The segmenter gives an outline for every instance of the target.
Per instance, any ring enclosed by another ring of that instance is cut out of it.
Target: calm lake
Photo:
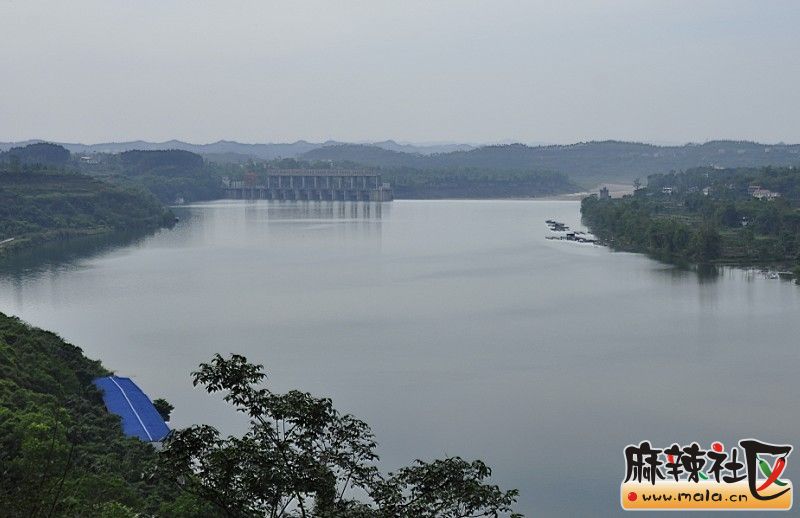
[[[266,365],[275,390],[298,388],[333,398],[337,407],[370,422],[378,439],[384,467],[389,470],[422,458],[450,455],[485,459],[494,469],[496,483],[521,490],[520,510],[530,516],[619,515],[619,486],[624,474],[623,447],[648,439],[659,445],[722,442],[728,447],[747,437],[800,446],[800,376],[800,286],[734,268],[712,277],[679,270],[638,255],[612,252],[602,247],[546,240],[545,218],[579,228],[579,203],[567,201],[397,201],[385,204],[223,201],[177,208],[181,221],[175,228],[128,242],[87,246],[85,251],[64,247],[5,264],[0,272],[0,310],[58,333],[119,374],[132,377],[152,398],[164,397],[174,404],[173,428],[204,421],[236,434],[245,424],[220,401],[191,386],[189,372],[218,352],[237,352]]]

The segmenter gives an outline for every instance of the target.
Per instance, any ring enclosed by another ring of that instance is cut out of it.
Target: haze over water
[[[800,287],[735,268],[703,279],[638,255],[611,252],[605,248],[546,240],[545,219],[555,219],[579,228],[579,203],[558,201],[398,201],[386,204],[249,202],[222,201],[176,209],[182,220],[175,228],[93,256],[55,255],[48,264],[17,261],[0,272],[0,310],[59,334],[122,375],[133,377],[152,398],[164,397],[174,404],[172,427],[205,422],[239,434],[246,424],[218,400],[191,386],[189,372],[216,352],[237,352],[266,365],[274,390],[297,388],[333,398],[337,408],[366,420],[374,429],[385,468],[392,469],[420,458],[454,455],[483,459],[494,468],[496,483],[521,490],[520,510],[529,516],[621,514],[618,503],[625,445],[647,439],[660,446],[720,440],[728,447],[747,437],[800,446],[797,409],[800,319]]]

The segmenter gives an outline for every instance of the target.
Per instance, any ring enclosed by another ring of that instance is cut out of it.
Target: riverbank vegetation
[[[211,393],[222,392],[224,399],[250,418],[251,428],[243,437],[224,437],[213,427],[198,425],[174,432],[160,453],[150,445],[123,435],[118,417],[109,414],[91,380],[110,374],[99,362],[87,359],[81,350],[47,331],[36,329],[0,313],[0,488],[0,508],[6,517],[71,516],[127,517],[142,516],[189,517],[378,517],[383,518],[495,516],[511,513],[518,491],[506,491],[488,482],[492,470],[479,460],[467,461],[457,457],[417,462],[384,476],[377,468],[376,442],[367,424],[335,410],[330,400],[295,390],[280,395],[263,387],[264,369],[235,354],[227,359],[218,355],[193,374],[194,382]],[[164,400],[155,402],[167,415],[173,407]]]
[[[636,190],[634,194],[620,199],[600,199],[594,195],[583,200],[581,210],[585,222],[598,237],[617,249],[648,253],[660,259],[672,262],[689,262],[746,265],[769,265],[781,270],[796,269],[800,263],[800,169],[793,167],[767,167],[758,169],[748,168],[727,169],[699,168],[680,173],[652,175],[648,179],[647,186]]]
[[[544,171],[528,170],[509,170],[481,168],[454,168],[434,170],[421,170],[408,168],[389,169],[383,174],[383,179],[391,184],[396,198],[405,199],[480,198],[517,198],[549,196],[580,191],[581,189],[564,174]]]
[[[23,165],[18,162],[0,164],[0,254],[34,244],[74,237],[104,234],[116,231],[148,230],[171,224],[174,220],[172,213],[163,207],[155,197],[140,190],[111,185],[85,175],[45,165]]]

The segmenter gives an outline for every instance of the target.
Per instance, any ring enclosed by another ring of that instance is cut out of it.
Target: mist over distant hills
[[[800,165],[800,145],[768,145],[742,141],[712,141],[702,144],[689,144],[678,146],[659,146],[650,144],[614,141],[603,141],[563,145],[539,146],[533,147],[520,144],[485,146],[469,150],[427,155],[397,152],[372,146],[348,144],[322,147],[307,152],[300,157],[309,160],[331,160],[341,162],[353,162],[376,167],[421,169],[419,170],[471,168],[479,169],[552,171],[566,174],[574,181],[588,187],[604,182],[630,182],[635,178],[645,179],[648,175],[703,166],[730,167],[755,167],[771,165]]]
[[[151,142],[138,140],[134,141],[91,144],[52,142],[61,145],[73,153],[117,153],[133,150],[161,150],[174,149],[188,151],[203,155],[216,155],[221,158],[227,157],[230,161],[238,161],[236,155],[248,158],[270,159],[281,158],[295,158],[309,151],[323,147],[341,145],[347,143],[335,141],[328,141],[321,143],[313,143],[302,140],[292,143],[278,143],[250,144],[223,140],[208,144],[193,144],[177,140],[161,142]],[[468,144],[401,144],[391,140],[372,143],[366,145],[399,152],[426,155],[430,154],[469,150],[476,147]],[[45,141],[41,140],[28,140],[20,142],[8,142],[0,143],[0,151]]]
[[[468,144],[400,144],[391,140],[367,144],[357,144],[332,141],[313,143],[305,141],[279,144],[247,144],[231,141],[221,141],[209,144],[192,144],[176,140],[165,142],[139,141],[85,145],[65,143],[60,144],[74,153],[118,153],[131,150],[155,150],[176,149],[200,154],[210,161],[222,163],[243,163],[250,159],[295,158],[312,161],[327,161],[358,164],[386,169],[442,170],[471,169],[518,171],[547,171],[563,173],[579,184],[589,187],[605,182],[630,182],[635,178],[645,179],[648,175],[705,166],[718,167],[747,167],[800,165],[800,144],[763,144],[745,141],[711,141],[701,144],[668,145],[615,141],[600,141],[563,145],[530,146],[521,144],[475,146]],[[14,147],[42,141],[0,143],[0,151]]]

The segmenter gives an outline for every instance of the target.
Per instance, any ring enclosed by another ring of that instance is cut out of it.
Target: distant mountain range
[[[464,169],[552,171],[566,174],[574,181],[588,187],[605,182],[630,182],[637,178],[645,180],[648,175],[705,166],[725,168],[734,167],[757,167],[771,165],[800,165],[800,145],[768,145],[742,141],[713,141],[702,144],[688,144],[680,146],[660,146],[649,144],[614,141],[603,141],[563,145],[539,146],[533,147],[520,144],[481,147],[469,150],[427,155],[397,152],[373,146],[348,144],[322,147],[304,153],[300,158],[311,160],[330,160],[342,162],[354,162],[370,166],[389,168],[408,168],[424,170]]]
[[[117,153],[133,150],[160,150],[175,149],[188,151],[203,155],[215,155],[228,161],[238,161],[245,157],[271,160],[277,158],[295,158],[309,151],[324,147],[341,145],[346,143],[334,141],[328,141],[321,143],[313,143],[301,140],[293,143],[246,144],[233,141],[220,141],[209,144],[192,144],[177,140],[162,142],[138,141],[89,144],[53,142],[61,145],[73,153]],[[391,140],[372,143],[366,145],[398,152],[426,155],[474,149],[475,146],[464,144],[433,144],[427,145],[401,144]],[[0,152],[15,147],[20,147],[45,141],[39,140],[30,140],[18,142],[0,142]]]
[[[400,144],[391,140],[367,144],[355,144],[332,141],[317,143],[302,141],[284,144],[246,144],[230,141],[199,145],[173,140],[159,143],[140,141],[86,145],[61,143],[73,153],[117,153],[129,150],[151,150],[178,149],[204,155],[208,161],[225,162],[243,162],[251,158],[261,159],[292,158],[354,163],[387,169],[446,170],[451,169],[480,169],[498,171],[546,171],[564,173],[574,181],[587,187],[606,182],[630,183],[635,178],[645,179],[650,174],[684,170],[694,167],[718,167],[722,168],[800,165],[800,144],[763,144],[745,141],[712,141],[701,144],[662,146],[652,144],[616,141],[600,141],[563,145],[530,146],[521,144],[476,146],[465,144],[448,144],[434,145]],[[28,141],[13,143],[0,143],[0,151],[13,147],[42,141]]]

